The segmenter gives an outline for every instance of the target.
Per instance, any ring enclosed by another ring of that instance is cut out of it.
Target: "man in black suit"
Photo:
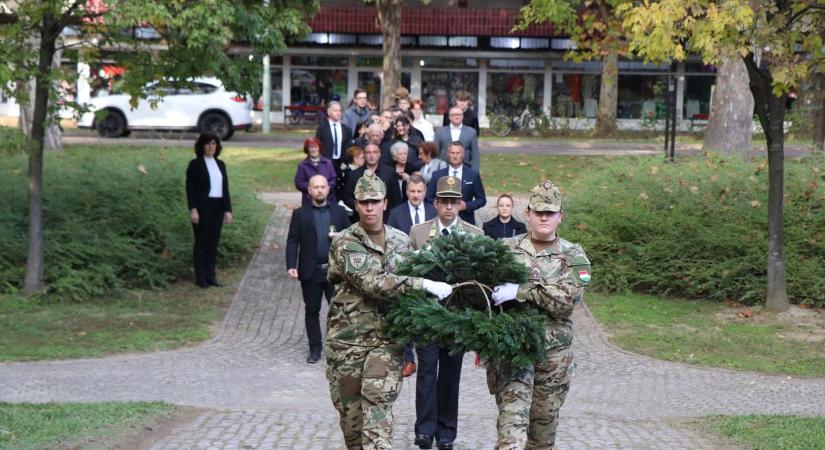
[[[315,137],[321,141],[321,155],[331,160],[337,176],[336,185],[338,187],[336,193],[337,198],[340,198],[341,188],[344,185],[342,163],[346,163],[346,150],[352,143],[353,136],[352,130],[341,121],[342,115],[342,109],[341,104],[337,101],[332,101],[328,103],[327,112],[327,119],[322,121],[316,130]]]
[[[327,280],[328,255],[331,240],[334,235],[350,225],[349,219],[344,209],[336,204],[327,204],[327,197],[330,188],[324,175],[315,175],[309,179],[308,190],[312,199],[312,204],[301,207],[293,212],[289,227],[286,251],[287,275],[293,279],[300,280],[305,306],[305,323],[309,345],[308,363],[315,363],[321,358],[322,340],[319,317],[323,295],[329,303],[333,294],[333,286]]]
[[[387,224],[403,232],[408,235],[412,226],[434,218],[436,214],[436,211],[432,204],[425,202],[426,187],[426,183],[422,177],[418,174],[414,174],[410,176],[406,186],[407,201],[397,206],[391,210]]]
[[[460,142],[452,142],[449,147],[447,156],[448,160],[448,167],[434,172],[428,186],[426,200],[430,202],[434,201],[436,194],[436,190],[437,180],[444,176],[453,176],[461,179],[461,186],[462,198],[459,211],[459,217],[465,222],[475,225],[475,219],[474,214],[476,210],[486,206],[486,197],[483,185],[479,173],[468,166],[464,164],[464,148]]]
[[[476,135],[480,135],[480,131],[479,122],[477,114],[470,106],[471,97],[469,92],[463,90],[458,92],[457,92],[454,106],[460,108],[463,112],[463,116],[462,123],[467,126],[472,128],[476,131]],[[446,126],[450,125],[449,110],[443,115],[443,121],[442,125],[446,127]]]
[[[386,165],[380,163],[381,150],[378,145],[369,142],[364,148],[365,165],[352,171],[347,178],[346,184],[341,197],[345,204],[354,211],[352,219],[354,223],[359,219],[356,210],[354,193],[357,182],[363,175],[365,170],[372,170],[385,183],[387,191],[387,207],[384,213],[384,222],[386,223],[389,217],[389,211],[402,203],[403,199],[398,180],[398,176],[394,169]]]

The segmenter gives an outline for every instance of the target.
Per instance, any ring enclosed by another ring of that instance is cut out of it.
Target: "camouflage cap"
[[[539,212],[554,212],[561,211],[562,207],[562,196],[559,190],[551,181],[547,180],[531,189],[531,194],[529,198],[528,206],[531,210]]]
[[[438,179],[437,183],[436,194],[437,197],[455,198],[462,198],[461,185],[461,181],[459,178],[452,176],[445,176]]]
[[[357,181],[354,192],[355,199],[359,201],[368,200],[383,200],[386,196],[386,187],[383,181],[371,170],[368,169],[364,171],[364,175]]]

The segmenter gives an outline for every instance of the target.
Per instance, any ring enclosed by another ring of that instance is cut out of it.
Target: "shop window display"
[[[333,100],[340,101],[347,98],[347,71],[343,69],[328,70],[324,69],[291,69],[291,100],[293,105],[308,106],[322,106]]]
[[[600,87],[600,75],[596,74],[576,73],[556,73],[553,77],[552,95],[553,99],[552,113],[554,117],[577,118],[596,118],[598,111],[598,102]]]
[[[475,98],[478,92],[478,72],[473,72],[422,71],[422,98],[424,102],[424,109],[426,114],[432,114],[443,115],[455,101],[455,97],[456,93],[462,90],[468,91],[473,98],[472,104],[475,105]]]
[[[368,97],[368,102],[376,108],[380,103],[381,88],[382,82],[382,71],[358,71],[358,86],[362,89],[366,90]],[[402,72],[401,77],[401,85],[409,90],[411,85],[411,74],[408,72]]]
[[[526,107],[535,113],[541,113],[543,108],[543,74],[527,73],[489,73],[487,80],[487,114],[499,113],[506,113],[512,115],[519,115]]]
[[[666,110],[665,96],[667,87],[667,75],[618,75],[618,106],[617,117],[623,119],[659,120],[665,118]]]
[[[684,112],[684,118],[688,120],[708,120],[710,111],[710,104],[712,88],[715,83],[715,76],[685,76]]]

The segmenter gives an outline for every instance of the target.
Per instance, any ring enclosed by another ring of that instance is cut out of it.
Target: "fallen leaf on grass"
[[[747,308],[738,312],[737,312],[736,316],[740,318],[749,318],[753,316],[753,313],[751,309]]]
[[[279,250],[281,248],[280,245],[274,243],[270,245],[271,250]]]
[[[143,164],[139,164],[137,167],[137,170],[144,174],[148,174],[148,172],[146,168]]]
[[[81,331],[76,333],[77,336],[85,336],[87,333],[85,331]]]

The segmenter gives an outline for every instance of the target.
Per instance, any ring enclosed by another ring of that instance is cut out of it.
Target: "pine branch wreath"
[[[434,238],[421,250],[405,254],[405,261],[397,269],[397,274],[422,277],[451,284],[454,288],[453,294],[442,305],[422,291],[408,293],[398,298],[389,309],[386,322],[390,336],[404,343],[416,339],[417,344],[436,343],[455,352],[476,351],[484,361],[494,365],[506,364],[515,369],[525,368],[542,359],[547,344],[541,315],[534,309],[523,303],[509,302],[507,308],[493,307],[489,296],[494,286],[507,282],[524,283],[528,278],[528,269],[514,258],[505,244],[485,236],[477,236],[457,229],[448,235]]]

